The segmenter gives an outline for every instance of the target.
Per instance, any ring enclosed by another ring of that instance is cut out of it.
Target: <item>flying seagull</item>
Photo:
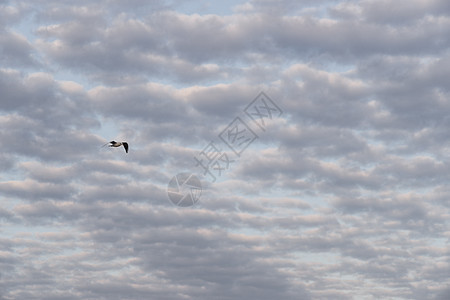
[[[128,143],[126,142],[120,142],[112,141],[104,145],[105,146],[109,144],[109,147],[118,147],[123,146],[127,154],[128,152]]]

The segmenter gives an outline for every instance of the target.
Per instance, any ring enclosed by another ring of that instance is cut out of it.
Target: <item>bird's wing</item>
[[[126,142],[124,142],[122,143],[125,149],[126,153],[128,153],[128,143]]]

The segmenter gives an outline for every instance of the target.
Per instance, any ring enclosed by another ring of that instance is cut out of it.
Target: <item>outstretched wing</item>
[[[128,143],[127,142],[123,142],[122,144],[124,147],[127,154],[128,152]]]

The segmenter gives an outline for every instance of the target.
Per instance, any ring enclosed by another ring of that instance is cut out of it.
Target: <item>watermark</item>
[[[168,195],[171,202],[175,205],[185,207],[194,205],[199,199],[202,192],[202,188],[200,180],[194,175],[189,173],[179,173],[171,179],[168,185]]]
[[[239,157],[245,149],[258,138],[255,132],[251,130],[249,126],[239,117],[236,117],[219,135],[219,137],[228,147],[230,149]]]
[[[235,163],[252,143],[259,138],[255,130],[265,132],[270,121],[282,115],[282,111],[277,104],[262,91],[243,111],[243,114],[234,118],[218,135],[218,140],[211,140],[198,154],[193,157],[195,166],[201,173],[206,178],[213,183],[227,171],[230,169],[232,163]],[[184,207],[193,205],[198,202],[202,189],[199,178],[192,173],[180,173],[172,178],[168,186],[168,194],[169,198],[175,205]]]
[[[271,120],[275,117],[279,117],[283,112],[265,93],[261,92],[244,110],[245,114],[249,117],[264,131],[266,130],[266,121]]]

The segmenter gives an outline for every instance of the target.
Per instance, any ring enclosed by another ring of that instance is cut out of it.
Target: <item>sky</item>
[[[167,300],[190,299],[450,299],[450,89],[450,3],[446,0],[306,0],[188,1],[180,0],[16,1],[0,0],[0,255],[0,299],[150,299]],[[128,142],[130,149],[101,147],[111,140]],[[173,195],[187,196],[191,203],[174,203]]]

